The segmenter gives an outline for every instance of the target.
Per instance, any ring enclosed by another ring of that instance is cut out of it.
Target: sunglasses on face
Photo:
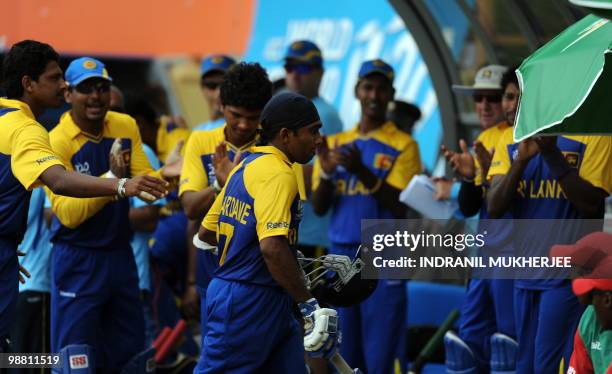
[[[95,91],[99,93],[106,93],[110,92],[111,85],[110,82],[100,82],[92,83],[88,82],[84,82],[76,85],[75,90],[82,94],[90,94]]]
[[[497,103],[501,102],[502,98],[502,94],[473,94],[473,99],[476,103],[480,103],[482,100],[486,98],[489,103]]]
[[[210,81],[203,81],[201,85],[210,90],[214,90],[220,87],[221,83],[222,82]]]
[[[294,72],[298,74],[307,74],[315,70],[315,66],[308,64],[285,64],[284,67],[287,73],[292,73]]]

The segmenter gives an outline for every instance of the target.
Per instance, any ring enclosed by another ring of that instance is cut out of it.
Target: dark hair
[[[22,82],[23,76],[29,76],[36,82],[44,72],[49,61],[55,61],[59,62],[59,55],[50,45],[32,40],[24,40],[13,45],[9,51],[4,57],[1,82],[7,97],[13,99],[17,99],[22,97],[24,93]]]
[[[137,96],[133,94],[126,94],[125,97],[124,112],[129,115],[133,117],[140,116],[146,121],[151,124],[154,124],[157,118],[157,114],[151,103],[141,97]]]
[[[518,88],[519,86],[518,77],[515,71],[516,71],[518,67],[514,66],[516,67],[512,67],[505,72],[502,77],[501,82],[502,92],[505,91],[505,90],[510,83],[514,83]]]
[[[264,68],[257,63],[249,63],[241,62],[231,67],[226,74],[220,88],[220,99],[223,105],[227,105],[244,108],[248,110],[261,110],[266,104],[272,96],[272,85]]]

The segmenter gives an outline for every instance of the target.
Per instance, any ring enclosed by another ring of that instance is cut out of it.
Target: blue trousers
[[[52,257],[51,330],[51,344],[52,352],[57,352],[69,344],[86,344],[92,347],[97,367],[109,371],[117,371],[134,356],[143,350],[145,337],[143,310],[139,293],[138,274],[132,250],[128,244],[121,248],[111,248],[102,250],[76,247],[61,243],[54,245]]]
[[[573,347],[573,338],[581,315],[584,310],[584,306],[580,305],[572,291],[569,280],[564,286],[550,289],[538,290],[515,288],[515,305],[516,325],[519,348],[517,367],[517,373],[526,374],[554,374],[559,373],[560,362],[563,358],[565,365],[562,371],[566,370]]]
[[[514,338],[516,337],[514,311],[514,279],[471,279],[468,285],[466,297],[461,312],[459,335],[470,347],[474,353],[478,364],[479,373],[489,373],[490,351],[490,338],[492,334],[499,332]]]
[[[293,315],[291,298],[283,291],[279,289],[229,281],[216,278],[210,282],[207,292],[207,332],[204,339],[203,354],[194,373],[306,373],[302,331]]]
[[[8,338],[10,331],[15,321],[18,295],[18,282],[19,269],[18,260],[16,252],[17,248],[17,242],[10,240],[5,240],[0,238],[0,350],[6,338]]]
[[[379,280],[377,287],[370,297],[360,304],[345,308],[338,308],[340,329],[342,333],[342,341],[340,349],[342,355],[351,367],[358,367],[370,374],[388,374],[392,372],[395,358],[400,358],[400,363],[404,355],[406,331],[405,324],[407,309],[407,298],[404,280]],[[358,245],[352,248],[341,246],[332,245],[329,252],[333,254],[344,255],[354,258]]]

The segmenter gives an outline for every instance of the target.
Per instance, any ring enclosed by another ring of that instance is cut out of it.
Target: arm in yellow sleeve
[[[69,228],[75,228],[94,215],[102,209],[106,204],[115,200],[114,196],[90,198],[76,198],[54,194],[47,186],[45,190],[51,202],[53,211],[63,225]],[[70,158],[71,151],[69,143],[58,133],[52,133],[50,138],[51,146],[59,159],[65,166],[69,170],[74,171]]]
[[[58,195],[56,195],[46,186],[45,190],[51,200],[52,210],[62,224],[67,227],[73,229],[77,227],[100,211],[106,204],[115,200],[115,197],[81,198],[76,198]]]
[[[221,210],[222,203],[225,193],[225,188],[223,188],[213,203],[213,204],[204,218],[201,225],[205,228],[210,231],[217,232],[217,226]]]
[[[256,229],[259,241],[267,237],[274,236],[288,236],[291,222],[291,207],[296,197],[300,193],[296,177],[294,173],[282,172],[277,174],[268,180],[262,181],[254,186],[254,210],[257,223]]]
[[[51,147],[48,133],[42,126],[36,123],[32,123],[23,127],[20,131],[16,131],[11,141],[12,148],[11,153],[11,170],[15,176],[26,189],[31,190],[41,184],[39,177],[50,167],[54,165],[59,165],[63,166],[62,161],[53,151]]]
[[[421,163],[419,151],[417,143],[411,140],[398,156],[395,160],[391,170],[386,178],[386,182],[391,186],[401,191],[405,188],[413,177],[421,172]]]

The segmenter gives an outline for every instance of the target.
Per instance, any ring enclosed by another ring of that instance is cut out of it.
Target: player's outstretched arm
[[[54,165],[45,170],[39,177],[42,182],[52,190],[54,194],[67,196],[85,198],[90,197],[113,196],[118,194],[119,190],[119,179],[109,178],[98,178],[68,171],[63,167],[59,165]],[[149,176],[139,176],[127,180],[124,185],[125,193],[126,197],[138,196],[143,193],[152,195],[156,198],[164,197],[167,193],[168,182]]]

